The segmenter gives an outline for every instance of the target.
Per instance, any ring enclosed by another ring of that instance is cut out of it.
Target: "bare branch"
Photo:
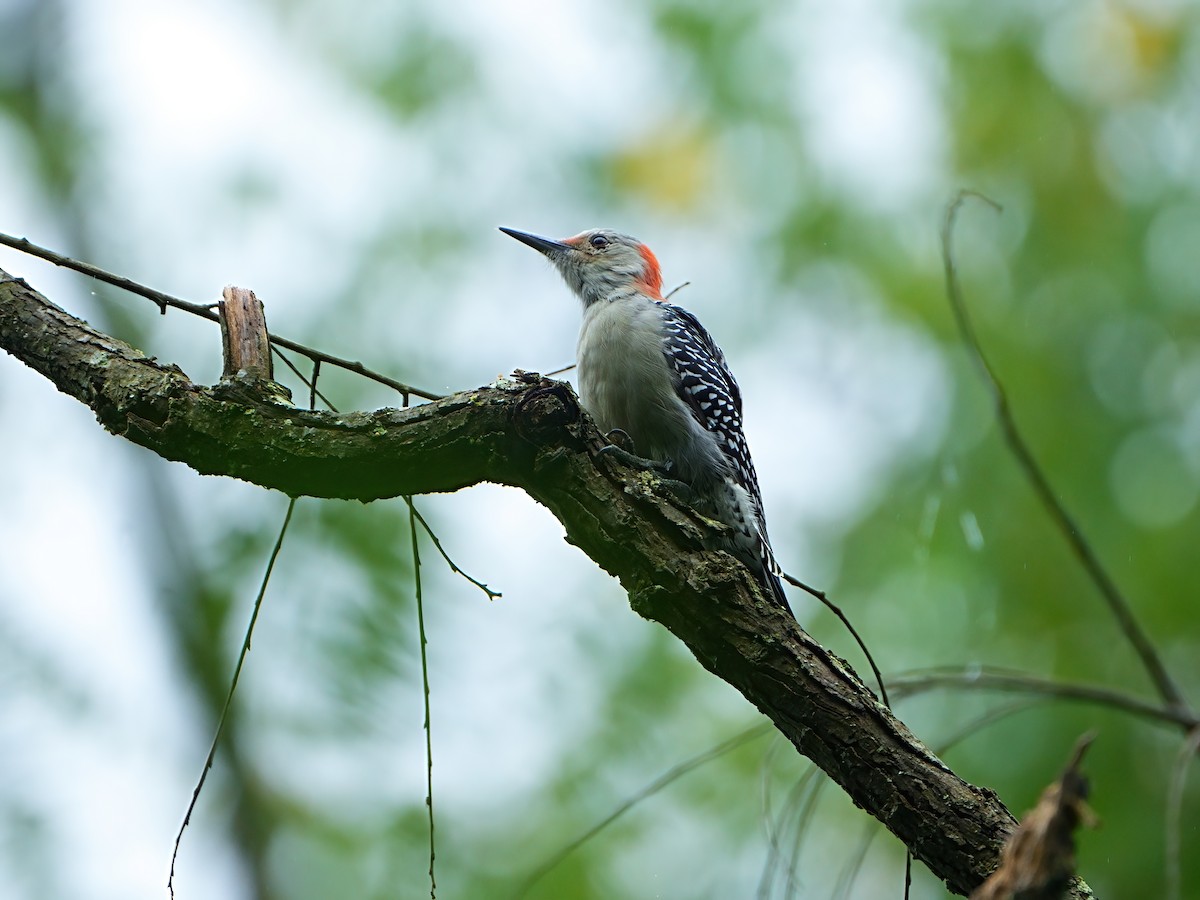
[[[570,855],[639,803],[658,793],[695,769],[738,748],[763,736],[770,727],[768,723],[751,727],[700,753],[676,765],[623,801],[610,814],[563,847],[534,870],[520,885],[512,896],[512,900],[520,900],[527,895],[534,885]]]
[[[779,574],[787,582],[807,592],[821,603],[835,615],[850,634],[865,657],[871,669],[883,703],[887,708],[891,707],[885,681],[869,649],[857,630],[841,608],[830,600],[825,592],[814,588],[784,571]]]
[[[1166,814],[1165,866],[1166,870],[1167,900],[1179,900],[1182,896],[1182,875],[1180,863],[1181,857],[1183,799],[1189,770],[1193,759],[1200,749],[1200,725],[1196,725],[1189,733],[1181,745],[1173,768],[1167,795]]]
[[[944,688],[968,690],[986,690],[1027,694],[1089,703],[1104,706],[1163,724],[1194,728],[1199,722],[1194,715],[1174,708],[1158,706],[1124,693],[1099,686],[1057,682],[1017,672],[972,669],[964,670],[937,670],[913,673],[889,679],[888,683],[895,698],[900,699],[931,690]]]
[[[24,239],[0,233],[0,245],[4,245],[55,264],[84,274],[150,300],[156,304],[163,315],[172,308],[215,322],[219,320],[214,308],[217,304],[201,304],[183,300],[95,266],[55,252]],[[269,335],[272,345],[292,350],[305,356],[315,363],[324,363],[350,371],[394,389],[406,398],[411,395],[430,400],[441,399],[442,395],[423,390],[366,368],[361,362],[341,358],[276,335]]]
[[[965,783],[896,720],[842,660],[819,645],[787,613],[764,597],[749,569],[715,547],[722,529],[673,498],[656,477],[594,453],[602,439],[566,385],[536,377],[514,378],[411,409],[339,414],[299,409],[233,384],[207,388],[62,311],[22,282],[0,283],[0,345],[94,411],[106,429],[203,473],[229,475],[290,494],[363,500],[453,490],[486,481],[518,486],[548,508],[565,526],[568,540],[623,583],[635,612],[664,626],[686,644],[701,664],[744,694],[804,754],[907,845],[914,855],[957,892],[968,893],[996,866],[1003,841],[1016,822],[993,792]]]
[[[293,497],[288,504],[284,519],[270,556],[252,608],[251,615],[228,690],[219,715],[212,742],[203,767],[186,810],[184,818],[176,835],[171,857],[167,884],[170,897],[174,900],[174,874],[183,836],[189,825],[207,778],[207,774],[212,768],[242,670],[251,647],[253,632],[272,573],[282,547],[293,513],[296,501]]]
[[[1017,425],[1003,386],[985,356],[970,319],[959,282],[952,247],[953,229],[958,211],[969,196],[979,199],[997,210],[1001,209],[995,202],[973,191],[961,191],[946,207],[942,231],[943,259],[947,294],[960,335],[991,396],[1004,439],[1031,487],[1107,604],[1120,629],[1136,652],[1163,700],[1178,711],[1189,712],[1189,707],[1181,691],[1167,671],[1156,649],[1138,622],[1129,603],[1103,565],[1076,522],[1057,496]]]
[[[452,572],[460,576],[469,583],[477,588],[485,594],[489,601],[493,601],[504,596],[501,592],[491,590],[488,585],[473,577],[458,566],[444,548],[438,536],[433,530],[421,513],[416,509],[414,504],[409,502],[410,511],[415,517],[429,537],[437,550]]]

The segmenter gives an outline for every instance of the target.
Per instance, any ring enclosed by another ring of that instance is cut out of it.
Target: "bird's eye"
[[[592,247],[599,250],[608,246],[609,240],[604,235],[596,234],[590,238],[589,242]]]

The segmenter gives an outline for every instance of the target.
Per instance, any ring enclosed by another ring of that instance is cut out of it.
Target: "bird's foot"
[[[614,428],[607,432],[604,436],[607,441],[609,446],[613,446],[621,448],[631,455],[636,455],[636,451],[634,442],[631,436],[625,430],[618,428]]]
[[[696,497],[691,485],[674,478],[675,468],[673,460],[653,460],[639,456],[634,451],[633,441],[627,433],[620,429],[613,429],[604,436],[611,442],[597,450],[598,455],[614,459],[631,468],[652,473],[658,477],[660,485],[683,504],[691,505]]]
[[[653,460],[637,455],[633,440],[624,430],[617,428],[604,434],[608,442],[597,450],[597,455],[613,458],[632,468],[651,472],[665,478],[670,476],[674,463],[670,460]]]

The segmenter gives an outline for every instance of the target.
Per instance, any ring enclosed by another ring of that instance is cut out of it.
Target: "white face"
[[[579,295],[586,305],[608,298],[620,291],[634,289],[657,296],[661,281],[658,271],[658,265],[652,254],[636,239],[609,229],[592,229],[560,242],[571,250],[550,256],[571,288]]]

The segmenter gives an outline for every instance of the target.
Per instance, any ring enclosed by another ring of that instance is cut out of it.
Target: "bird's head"
[[[554,240],[503,227],[501,231],[541,252],[554,264],[573,291],[581,298],[585,307],[618,294],[633,291],[640,292],[656,300],[661,300],[661,274],[658,261],[648,247],[632,237],[607,229],[592,229],[562,240]]]

